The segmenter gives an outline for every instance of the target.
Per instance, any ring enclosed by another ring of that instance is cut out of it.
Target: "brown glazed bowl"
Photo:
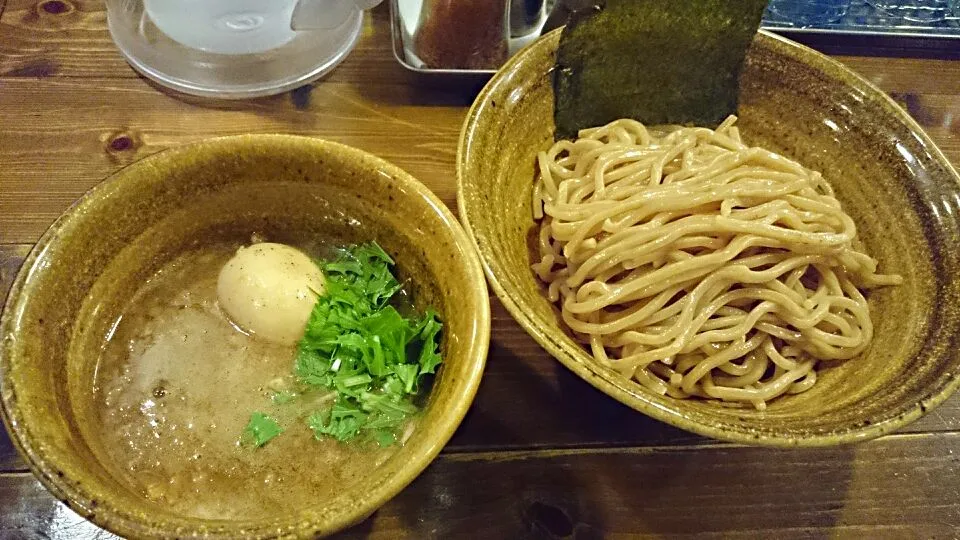
[[[489,299],[481,265],[471,243],[447,208],[425,187],[399,168],[357,149],[311,138],[277,135],[246,135],[212,140],[168,150],[127,167],[89,192],[45,233],[27,259],[11,290],[0,326],[0,378],[3,418],[12,438],[38,478],[56,496],[99,525],[123,536],[137,538],[243,538],[309,537],[331,533],[363,520],[412,481],[436,456],[462,420],[477,390],[488,350],[490,326]],[[375,240],[394,256],[401,280],[410,280],[415,303],[435,306],[444,321],[442,348],[444,360],[417,429],[401,449],[367,477],[345,487],[338,497],[264,521],[201,520],[182,516],[148,500],[118,479],[117,468],[96,451],[97,424],[89,409],[96,354],[80,354],[79,334],[104,336],[123,305],[145,278],[183,251],[210,241],[248,240],[254,230],[279,243],[321,238],[355,242]]]
[[[459,216],[478,247],[490,283],[513,317],[550,353],[572,371],[613,398],[656,419],[705,436],[742,443],[775,446],[823,446],[869,439],[904,426],[946,399],[960,384],[960,349],[958,345],[960,303],[960,179],[948,161],[910,117],[879,89],[838,63],[814,51],[769,33],[759,32],[751,46],[741,81],[738,125],[747,142],[784,154],[824,174],[857,224],[866,251],[879,259],[881,272],[903,274],[905,284],[871,292],[870,305],[877,336],[862,356],[826,370],[812,390],[771,402],[765,412],[744,408],[721,407],[703,400],[678,400],[653,393],[598,365],[586,351],[565,332],[530,268],[528,237],[532,232],[531,199],[536,153],[553,142],[553,98],[550,75],[559,39],[559,30],[546,35],[511,59],[492,79],[473,104],[461,135],[457,164]]]

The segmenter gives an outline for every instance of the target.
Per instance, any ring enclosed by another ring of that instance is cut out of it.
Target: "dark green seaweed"
[[[767,0],[597,0],[591,7],[574,12],[562,33],[554,73],[556,139],[573,138],[580,129],[604,124],[620,118],[633,118],[650,125],[675,124],[714,127],[737,110],[739,74],[749,46],[759,26]]]

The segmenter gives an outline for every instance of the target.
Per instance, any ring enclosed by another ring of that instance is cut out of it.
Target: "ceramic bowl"
[[[98,525],[129,538],[311,537],[331,533],[364,519],[413,480],[441,450],[465,415],[481,379],[489,341],[489,299],[480,261],[457,221],[439,199],[403,170],[360,150],[311,138],[278,135],[250,135],[211,140],[163,152],[127,167],[92,190],[52,225],[28,257],[10,292],[0,327],[0,379],[3,417],[12,438],[38,478],[53,494]],[[442,348],[444,360],[417,428],[404,446],[366,477],[344,487],[337,497],[263,521],[203,520],[185,517],[148,500],[122,481],[115,465],[99,457],[95,444],[99,426],[90,409],[95,354],[82,354],[76,335],[104,332],[142,281],[181,252],[210,241],[248,240],[254,230],[280,243],[320,238],[357,242],[375,240],[394,256],[401,279],[407,279],[418,304],[435,306],[444,321]]]
[[[772,401],[766,411],[722,406],[702,400],[678,400],[653,393],[592,361],[592,357],[566,333],[531,270],[528,240],[535,229],[530,210],[536,153],[553,142],[553,98],[550,75],[560,34],[555,30],[512,58],[492,79],[473,104],[461,135],[457,163],[459,216],[478,247],[490,284],[515,319],[550,353],[583,379],[622,403],[662,421],[702,435],[735,442],[777,446],[822,446],[868,439],[904,426],[947,398],[960,382],[960,349],[956,348],[960,310],[960,236],[960,179],[948,161],[910,117],[879,89],[834,61],[814,51],[769,33],[760,32],[752,44],[740,82],[739,126],[746,141],[786,155],[824,174],[853,218],[867,252],[879,259],[881,271],[904,275],[904,285],[871,292],[870,305],[877,336],[861,356],[825,371],[812,391]]]

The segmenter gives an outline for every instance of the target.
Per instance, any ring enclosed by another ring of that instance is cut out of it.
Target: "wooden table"
[[[828,449],[780,451],[725,444],[685,433],[632,411],[593,389],[547,355],[493,299],[493,339],[486,375],[470,413],[444,452],[417,481],[347,536],[387,538],[472,538],[731,537],[957,538],[960,534],[960,395],[900,432],[865,444]],[[134,74],[109,41],[102,1],[85,0],[0,0],[0,298],[4,295],[26,253],[48,225],[82,193],[124,165],[169,147],[213,136],[254,132],[277,132],[313,135],[356,146],[390,160],[419,178],[453,208],[455,197],[454,161],[458,134],[472,95],[464,90],[429,88],[401,68],[391,56],[387,11],[381,6],[368,18],[359,48],[324,82],[277,97],[237,103],[214,103],[170,95]],[[842,61],[897,97],[955,163],[960,165],[960,62],[928,51],[923,59],[903,57],[910,51],[886,48],[880,56],[839,56]],[[51,497],[36,481],[0,429],[0,538],[112,538]],[[828,44],[833,52],[870,54],[852,44]]]

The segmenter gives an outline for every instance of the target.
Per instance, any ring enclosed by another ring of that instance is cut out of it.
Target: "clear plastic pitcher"
[[[160,84],[187,94],[231,99],[263,96],[286,91],[321,77],[338,65],[354,47],[361,31],[363,11],[379,4],[381,0],[107,0],[108,24],[112,38],[128,61],[140,73]]]

